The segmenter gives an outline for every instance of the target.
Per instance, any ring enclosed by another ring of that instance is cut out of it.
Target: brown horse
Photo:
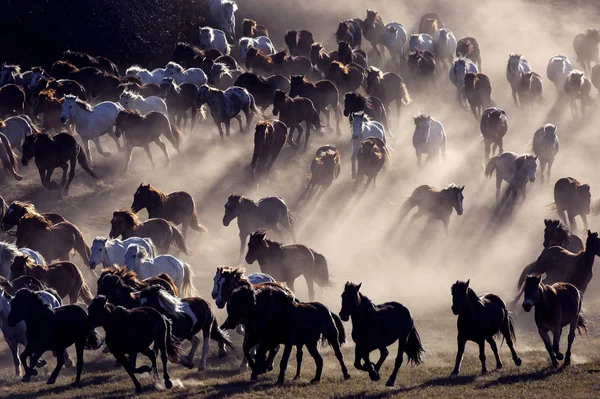
[[[525,72],[522,76],[517,88],[517,93],[521,106],[526,110],[531,110],[534,106],[539,105],[544,101],[543,94],[543,83],[540,75],[534,72]]]
[[[477,64],[479,71],[483,70],[482,69],[482,65],[480,49],[478,42],[472,37],[464,37],[458,41],[456,51],[456,58],[468,58]]]
[[[248,243],[248,252],[245,259],[248,264],[258,261],[261,271],[270,275],[277,281],[285,281],[292,291],[294,290],[294,282],[299,276],[303,275],[307,282],[309,297],[311,301],[314,299],[314,283],[321,287],[332,287],[329,274],[327,262],[324,256],[309,248],[303,245],[298,244],[286,246],[280,243],[265,239],[266,232],[262,230],[256,232],[251,235]]]
[[[489,160],[490,154],[494,155],[497,151],[499,155],[504,152],[503,145],[503,138],[506,134],[508,130],[508,119],[504,110],[496,107],[491,107],[482,112],[480,124],[480,130],[484,138],[485,152],[485,161]]]
[[[154,169],[156,168],[148,143],[154,142],[163,152],[166,158],[166,165],[169,166],[171,161],[167,148],[161,139],[161,135],[165,136],[181,155],[180,147],[182,138],[182,133],[180,129],[170,123],[167,116],[159,112],[150,112],[143,116],[138,110],[121,110],[118,115],[115,124],[116,128],[115,135],[117,138],[124,134],[126,138],[125,172],[129,169],[133,149],[136,147],[143,147]]]
[[[161,218],[154,218],[141,222],[136,214],[132,211],[128,209],[114,211],[111,221],[111,228],[109,238],[117,238],[120,236],[124,239],[135,236],[145,238],[150,238],[157,248],[160,254],[164,254],[168,253],[170,246],[174,245],[176,249],[186,254],[190,253],[185,243],[185,239],[181,232],[174,226],[166,220]]]
[[[293,30],[290,30],[285,33],[284,40],[292,56],[299,56],[310,57],[310,50],[313,43],[314,45],[314,40],[313,35],[310,31],[304,30],[297,31]]]
[[[38,214],[26,214],[20,220],[18,225],[16,234],[17,238],[16,244],[19,248],[23,247],[27,247],[39,252],[48,262],[58,259],[64,261],[68,261],[70,257],[70,253],[72,249],[76,250],[82,258],[85,264],[88,264],[91,251],[84,238],[80,230],[73,224],[69,222],[61,222],[53,225],[51,221]]]
[[[574,70],[568,76],[564,86],[565,92],[570,99],[571,110],[574,117],[584,116],[586,107],[594,102],[593,98],[590,95],[592,85],[589,79],[585,76],[583,72]]]
[[[254,149],[250,168],[255,179],[258,180],[263,175],[267,180],[273,164],[277,158],[286,141],[288,126],[284,123],[277,120],[264,120],[257,123],[254,136]]]
[[[306,132],[304,146],[304,150],[306,150],[310,136],[311,127],[318,131],[321,127],[319,114],[313,103],[310,99],[302,97],[292,98],[285,92],[280,90],[276,90],[273,99],[273,113],[275,116],[279,115],[279,120],[286,124],[289,128],[288,140],[293,147],[297,149],[303,133],[303,129],[299,126],[301,122],[305,122],[306,126]],[[298,129],[298,136],[297,141],[294,141],[293,134],[296,129]]]
[[[396,115],[399,121],[401,113],[401,108],[403,104],[406,105],[410,104],[411,98],[403,79],[398,74],[391,72],[385,73],[379,69],[371,66],[368,71],[366,82],[367,86],[366,90],[369,95],[377,97],[381,100],[385,107],[389,109],[392,102],[396,101]]]
[[[290,87],[290,83],[288,79],[281,75],[275,75],[265,78],[254,73],[245,72],[238,77],[234,83],[234,85],[244,88],[253,96],[257,105],[265,109],[272,105],[274,93],[278,89],[285,91],[289,91]]]
[[[198,110],[196,106],[196,101],[198,89],[196,85],[191,83],[183,83],[179,85],[170,77],[165,77],[160,83],[161,96],[166,102],[172,121],[176,121],[177,126],[185,127],[187,125],[188,119],[187,111],[190,110],[191,114],[191,129],[193,130],[196,122]],[[183,119],[183,125],[181,124]]]
[[[341,171],[341,158],[339,150],[333,146],[327,145],[319,148],[316,153],[315,157],[311,163],[311,171],[308,175],[309,180],[306,188],[302,197],[307,199],[314,195],[318,197],[322,196],[336,179],[338,178]]]
[[[40,113],[44,115],[41,126],[44,131],[51,131],[60,132],[62,128],[59,118],[62,108],[63,99],[55,97],[57,91],[53,90],[43,90],[34,101],[33,106],[33,112],[34,116],[38,116]],[[71,132],[72,121],[69,121],[67,125],[67,130]]]
[[[44,283],[51,288],[57,291],[58,294],[62,299],[68,295],[72,304],[76,303],[79,296],[87,305],[92,300],[93,296],[80,271],[76,265],[70,262],[58,262],[47,265],[35,265],[32,259],[25,255],[23,256],[16,256],[11,267],[11,281],[23,275],[29,275]]]
[[[13,201],[7,209],[2,220],[1,225],[3,231],[8,232],[13,227],[18,225],[22,217],[29,214],[37,215],[46,219],[51,223],[55,224],[68,221],[61,215],[53,212],[38,213],[35,207],[32,203],[17,201]]]
[[[0,88],[0,118],[3,118],[9,115],[19,115],[24,113],[26,97],[24,90],[20,86],[13,84],[6,84]]]
[[[577,61],[583,68],[585,72],[589,73],[593,61],[596,65],[600,63],[599,49],[600,39],[600,30],[596,29],[587,29],[585,33],[578,34],[574,39],[573,46],[577,56]]]
[[[412,52],[408,55],[407,64],[413,76],[424,82],[430,82],[433,87],[436,87],[435,79],[436,69],[436,63],[434,55],[431,52],[419,50]]]
[[[311,46],[311,52],[310,59],[312,64],[317,70],[323,74],[325,74],[328,72],[331,62],[335,61],[339,61],[339,56],[336,51],[328,53],[324,50],[323,44],[316,43]]]
[[[492,89],[489,77],[487,75],[480,73],[466,73],[464,80],[464,86],[463,88],[465,96],[470,106],[473,115],[476,120],[479,120],[482,115],[483,110],[494,105],[494,103],[491,98]]]
[[[34,277],[27,275],[23,275],[11,281],[8,280],[0,275],[0,288],[10,295],[14,296],[19,289],[23,288],[27,288],[33,291],[38,291],[47,290],[48,288],[46,285]],[[55,295],[58,297],[58,294]]]
[[[378,97],[371,97],[355,92],[347,92],[344,97],[344,109],[343,114],[347,117],[353,113],[358,113],[363,112],[374,120],[379,122],[384,126],[386,135],[390,134],[390,137],[395,138],[388,125],[386,108]]]
[[[584,223],[584,230],[588,229],[587,215],[589,215],[591,210],[591,200],[590,185],[581,183],[573,177],[560,178],[555,184],[554,189],[554,198],[557,211],[560,219],[565,223],[569,222],[569,227],[571,231],[577,231],[577,226],[574,218],[579,215]]]
[[[242,37],[249,37],[253,38],[255,37],[264,36],[269,37],[268,31],[266,27],[262,25],[257,24],[256,20],[248,19],[244,19],[242,23]]]
[[[572,253],[578,253],[584,249],[583,243],[579,237],[573,234],[570,234],[569,230],[563,222],[556,220],[545,219],[544,240],[543,245],[545,249],[554,246],[559,246],[567,250]]]
[[[340,124],[341,114],[338,106],[339,100],[339,93],[337,88],[333,82],[329,80],[321,80],[314,83],[304,75],[291,76],[289,97],[302,97],[310,99],[318,112],[324,114],[326,118],[327,126],[331,126],[330,121],[330,113],[333,112],[336,118],[336,131],[338,136],[341,136]]]
[[[1,143],[0,148],[0,159],[2,163],[4,169],[8,171],[13,176],[15,180],[22,182],[23,178],[17,171],[17,159],[9,140],[8,140],[7,136],[0,132],[0,139]],[[6,127],[6,124],[0,118],[0,128]]]
[[[367,40],[371,43],[373,49],[379,58],[381,58],[382,54],[377,47],[377,45],[382,45],[382,41],[385,29],[385,25],[381,17],[377,11],[367,10],[367,15],[361,27],[363,36]]]
[[[367,55],[361,50],[354,50],[348,42],[342,41],[338,41],[338,60],[345,65],[351,63],[355,63],[366,69],[368,66]]]
[[[550,285],[542,284],[540,275],[529,275],[525,281],[524,289],[525,293],[523,305],[524,311],[529,312],[535,305],[535,321],[540,335],[554,367],[558,367],[558,361],[563,360],[565,365],[569,365],[571,358],[571,349],[575,336],[575,330],[581,332],[581,328],[587,332],[585,320],[581,314],[582,294],[574,285],[561,282]],[[562,329],[566,324],[570,326],[568,338],[568,347],[565,356],[559,351],[559,346]],[[549,331],[553,336],[553,344],[550,340]]]
[[[368,177],[364,187],[365,191],[372,182],[374,188],[375,187],[378,174],[385,164],[389,163],[389,152],[387,146],[381,139],[373,137],[368,137],[361,141],[357,156],[358,168],[355,178],[355,186],[354,188],[356,191],[363,180],[363,176]]]
[[[353,63],[345,65],[338,61],[332,61],[327,72],[328,74],[328,79],[334,82],[340,92],[353,92],[359,89],[363,84],[365,76],[365,70],[360,65]]]
[[[434,33],[440,29],[444,28],[444,24],[441,19],[439,15],[435,13],[426,13],[420,18],[419,28],[418,32],[428,34],[433,37]]]
[[[165,193],[154,187],[149,184],[141,183],[134,195],[133,202],[131,206],[131,210],[137,213],[146,207],[149,218],[162,218],[176,225],[182,224],[182,232],[185,238],[189,226],[200,233],[208,232],[207,228],[199,223],[198,216],[194,200],[190,194],[184,191]]]

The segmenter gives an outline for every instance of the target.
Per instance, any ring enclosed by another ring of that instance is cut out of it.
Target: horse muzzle
[[[216,300],[215,302],[217,307],[220,309],[223,309],[225,307],[226,303],[222,300]]]
[[[23,166],[27,166],[28,165],[29,159],[23,158],[22,157],[21,164],[22,162]]]
[[[460,313],[460,309],[457,308],[453,306],[451,308],[453,314],[455,315],[459,315]]]
[[[223,225],[223,226],[228,227],[231,221],[229,218],[229,220],[225,218],[224,217],[222,221]]]
[[[461,209],[462,210],[457,210],[457,215],[459,216],[463,215],[464,211]]]
[[[339,314],[339,316],[341,320],[346,322],[349,321],[349,314],[348,314],[345,312],[340,311]]]
[[[96,262],[90,260],[88,263],[89,268],[92,270],[94,270],[96,267]]]
[[[61,117],[59,119],[61,123],[62,124],[66,124],[66,123],[68,119],[69,118]]]
[[[526,300],[523,304],[522,306],[525,312],[529,312],[532,309],[533,305],[531,302]]]
[[[109,238],[112,239],[118,238],[117,237],[117,236],[112,229],[109,234]]]

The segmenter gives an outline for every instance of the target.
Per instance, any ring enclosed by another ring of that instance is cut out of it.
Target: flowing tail
[[[231,349],[235,348],[234,347],[233,344],[230,339],[228,334],[218,326],[216,319],[214,319],[212,324],[211,331],[211,339],[212,339],[217,342],[222,343],[226,345]]]
[[[314,275],[315,273],[315,281],[318,286],[323,288],[330,287],[333,285],[329,278],[330,278],[328,268],[327,262],[324,256],[314,251],[313,251],[315,266]]]
[[[498,158],[498,156],[493,156],[495,157],[490,158],[485,168],[484,174],[486,178],[490,179],[496,169],[496,162]]]
[[[182,286],[181,293],[184,297],[196,297],[200,295],[192,283],[193,273],[188,263],[184,263],[183,269],[184,271],[183,282]]]
[[[400,224],[408,214],[417,204],[412,197],[409,197],[404,203],[401,208],[399,217],[398,222]]]
[[[83,259],[85,265],[89,264],[89,259],[91,255],[91,251],[84,238],[80,230],[75,226],[71,224],[72,230],[75,237],[75,241],[74,246],[75,249]]]
[[[203,225],[199,223],[199,219],[198,214],[196,209],[194,209],[190,226],[192,229],[201,233],[207,233],[208,229]]]
[[[87,172],[94,180],[96,180],[100,179],[93,169],[92,169],[90,164],[85,153],[79,144],[78,147],[79,147],[78,152],[77,159],[79,164],[83,170]]]
[[[10,170],[15,180],[19,181],[24,180],[22,176],[18,174],[17,169],[17,165],[16,156],[8,139],[4,134],[0,133],[0,140],[1,140],[5,150],[5,154],[0,150],[0,157],[4,168]]]
[[[180,296],[179,291],[172,278],[166,273],[161,273],[156,277],[165,280],[170,286],[173,292],[174,296],[178,297]]]
[[[256,102],[253,95],[249,93],[248,93],[250,97],[250,109],[253,114],[258,118],[262,120],[266,119],[265,115],[261,109],[256,105]]]
[[[408,360],[408,362],[412,362],[414,365],[418,365],[422,363],[422,356],[425,352],[421,342],[420,337],[414,325],[408,337],[406,345],[405,350]]]
[[[334,322],[338,332],[338,341],[340,345],[346,343],[346,338],[347,340],[345,329],[343,324],[339,316],[333,312],[329,312]]]
[[[401,96],[402,100],[401,100],[404,105],[407,105],[411,103],[412,101],[411,97],[405,84],[403,82],[401,85]]]
[[[92,330],[88,333],[85,349],[88,350],[95,350],[99,349],[102,345],[104,341],[101,337],[99,333],[94,329],[90,329]]]
[[[577,328],[580,335],[582,330],[586,332],[587,334],[587,329],[586,320],[583,315],[580,314],[578,315]]]
[[[172,229],[172,241],[175,245],[178,250],[186,254],[186,255],[190,255],[190,252],[186,245],[185,240],[185,239],[182,234],[176,227],[172,225],[171,227]]]
[[[165,345],[168,358],[171,363],[179,363],[180,358],[178,348],[179,350],[179,343],[172,333],[172,322],[164,316],[162,316],[166,326],[165,335],[166,345]]]
[[[176,126],[177,125],[172,124],[167,120],[168,129],[165,132],[169,134],[164,134],[168,137],[167,138],[175,148],[179,151],[181,150],[181,144],[183,137],[183,133],[181,129]]]
[[[517,340],[514,327],[514,320],[513,315],[509,312],[507,315],[508,320],[509,334],[511,339],[515,344]]]
[[[82,284],[80,290],[79,295],[86,304],[89,305],[94,297],[89,287],[83,278],[83,277],[80,270],[78,269],[79,274],[81,278]]]

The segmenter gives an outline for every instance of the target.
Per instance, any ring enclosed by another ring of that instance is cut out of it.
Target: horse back
[[[202,330],[205,334],[209,333],[213,323],[215,317],[211,309],[209,304],[203,299],[199,297],[192,297],[188,298],[183,298],[182,302],[188,304],[190,309],[194,314],[199,321],[192,327],[192,334],[196,334],[198,332]]]
[[[352,319],[353,328],[352,333],[353,340],[357,343],[368,347],[370,351],[384,346],[388,346],[392,344],[404,335],[408,336],[414,325],[412,317],[408,309],[398,302],[392,301],[376,305],[372,316],[359,321]]]

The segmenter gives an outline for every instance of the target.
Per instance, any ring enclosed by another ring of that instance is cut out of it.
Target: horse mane
[[[19,253],[18,247],[13,243],[4,242],[0,242],[0,256],[3,260],[7,259],[12,258],[14,259]]]
[[[214,63],[211,69],[211,73],[213,69],[214,70],[218,73],[219,76],[224,75],[228,75],[226,76],[232,77],[231,72],[232,74],[232,70],[228,67],[228,65],[224,63],[218,62],[219,63]]]
[[[39,94],[38,97],[42,97],[45,99],[52,101],[58,101],[62,100],[55,97],[56,91],[53,89],[44,89],[46,90],[42,90]]]
[[[380,79],[383,78],[384,73],[383,72],[382,70],[376,67],[372,66],[370,66],[368,70],[368,75],[374,74],[371,76],[375,76]]]
[[[67,61],[63,60],[59,60],[55,62],[55,65],[62,65],[70,71],[71,73],[78,72],[79,70],[75,65]]]
[[[176,317],[178,313],[184,313],[183,308],[184,304],[182,303],[180,299],[172,295],[160,286],[154,285],[148,288],[151,291],[155,291],[158,297],[158,301],[160,305],[166,313],[173,317]]]
[[[252,46],[249,46],[247,50],[247,55],[246,53],[247,58],[257,58],[268,64],[273,64],[273,56],[268,56],[263,54],[256,48]],[[276,55],[280,53],[275,54]]]
[[[138,65],[132,65],[126,70],[126,74],[129,74],[129,72],[135,73],[139,73],[144,71],[149,72],[148,70]]]
[[[4,120],[0,119],[0,128],[5,128],[7,126]]]
[[[225,276],[229,276],[236,280],[245,279],[246,279],[244,274],[246,270],[242,267],[234,267],[225,266],[221,267],[221,274]]]
[[[130,209],[121,209],[113,212],[113,217],[119,217],[123,218],[125,222],[133,226],[136,226],[140,224],[139,216]]]
[[[139,118],[145,118],[145,116],[141,114],[139,110],[135,109],[124,109],[119,112],[119,116],[122,114],[130,117]]]
[[[135,99],[144,98],[139,94],[128,90],[124,90],[120,97],[124,97],[130,99]]]
[[[70,100],[71,100],[75,101],[76,105],[77,105],[85,111],[89,112],[93,112],[93,107],[88,103],[78,98],[77,96],[68,94],[64,96],[65,100],[65,101]]]
[[[3,64],[2,67],[2,71],[7,70],[14,74],[21,75],[21,70],[19,65],[13,64]]]
[[[142,261],[146,259],[149,259],[149,254],[144,247],[141,246],[137,244],[135,244],[138,250],[137,252],[139,256],[138,258]]]
[[[184,68],[176,62],[171,61],[166,65],[165,69],[169,69],[170,68],[174,69],[179,73],[183,72],[184,70]]]
[[[416,126],[418,126],[418,123],[425,120],[431,119],[430,115],[422,113],[420,113],[413,117],[413,119],[415,123]]]
[[[21,224],[26,223],[47,229],[51,227],[52,227],[52,222],[45,218],[41,215],[37,213],[26,213],[21,219]]]
[[[349,68],[340,62],[338,61],[332,61],[330,68],[330,69],[334,68],[339,70],[339,71],[345,75],[349,75],[350,71]]]
[[[315,162],[320,165],[324,164],[328,161],[335,159],[337,152],[337,151],[331,148],[321,153],[319,156],[315,157]]]
[[[458,281],[452,285],[451,290],[452,294],[456,293],[454,292],[464,291],[467,286],[467,282],[459,281]],[[470,300],[475,300],[473,301],[479,302],[481,301],[475,291],[469,287],[468,287],[467,291],[467,295]]]
[[[221,2],[221,6],[225,9],[227,8],[231,8],[232,10],[232,12],[234,12],[238,10],[238,7],[236,3],[232,0],[224,0]]]
[[[111,268],[105,268],[101,273],[99,279],[100,281],[105,276],[109,274],[115,275],[124,281],[126,285],[132,285],[138,288],[143,288],[143,284],[138,280],[137,275],[135,271],[124,266],[122,267],[114,264]]]
[[[18,260],[23,259],[25,269],[27,269],[31,270],[35,268],[37,268],[41,269],[45,271],[49,271],[48,266],[44,265],[37,265],[35,264],[33,259],[27,255],[17,255],[19,256],[15,256],[15,260],[20,259]]]
[[[364,109],[373,109],[373,105],[371,100],[369,97],[365,96],[360,93],[356,92],[347,92],[346,96],[357,102],[360,107]]]
[[[150,199],[153,201],[159,201],[162,205],[166,202],[168,198],[168,194],[167,194],[159,189],[154,187],[150,185],[147,186],[148,192],[152,198]]]

